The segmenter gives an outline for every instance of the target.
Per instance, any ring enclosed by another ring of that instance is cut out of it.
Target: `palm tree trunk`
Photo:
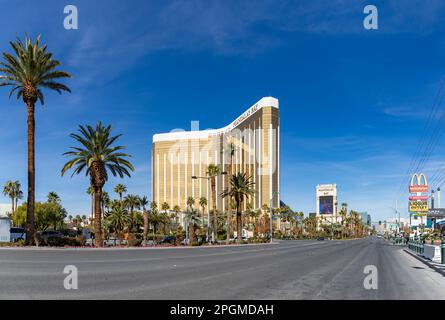
[[[95,244],[98,248],[103,246],[103,241],[101,223],[102,214],[101,210],[100,201],[101,201],[102,189],[99,187],[94,187],[94,200],[95,216],[94,220],[95,238]]]
[[[239,196],[236,200],[237,216],[236,222],[237,224],[237,243],[241,243],[242,237],[242,210],[241,199]]]
[[[144,242],[146,245],[147,241],[148,227],[148,214],[146,210],[144,208],[143,211],[144,227]]]
[[[91,193],[91,218],[94,218],[94,211],[95,213],[94,208],[94,193]]]
[[[213,214],[213,219],[212,238],[212,242],[216,242],[214,241],[217,240],[217,225],[216,206],[216,194],[215,180],[215,176],[212,176],[211,179],[212,198]]]
[[[228,245],[230,241],[231,230],[232,228],[231,226],[232,206],[232,199],[229,195],[228,205],[227,216],[227,223],[226,221],[227,227],[226,226],[227,230],[226,241]],[[232,176],[232,171],[233,155],[231,151],[231,153],[230,160],[228,178],[229,176],[228,187],[228,193],[230,194],[231,189],[231,185],[230,180]]]
[[[34,244],[35,229],[34,224],[35,195],[35,112],[35,107],[34,102],[30,101],[27,104],[28,120],[27,118],[28,132],[28,180],[27,211],[26,243],[28,245]]]

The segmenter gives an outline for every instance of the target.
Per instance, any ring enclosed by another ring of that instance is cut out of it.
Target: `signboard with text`
[[[409,212],[422,213],[427,213],[428,211],[428,202],[426,201],[410,201],[409,204]]]

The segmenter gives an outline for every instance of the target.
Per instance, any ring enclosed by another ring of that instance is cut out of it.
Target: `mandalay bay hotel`
[[[200,130],[197,122],[192,122],[191,131],[175,130],[171,132],[153,135],[152,152],[152,200],[156,202],[159,208],[166,202],[171,210],[177,205],[184,212],[187,207],[187,201],[190,197],[194,197],[198,208],[200,197],[206,197],[208,205],[206,211],[213,207],[212,199],[216,196],[216,209],[224,213],[228,207],[228,198],[221,198],[221,192],[228,187],[229,178],[227,173],[246,173],[254,183],[255,194],[248,201],[244,201],[244,210],[249,203],[251,208],[255,210],[259,209],[265,205],[269,206],[278,207],[280,203],[280,128],[279,103],[277,99],[272,97],[264,97],[244,112],[230,124],[220,129]],[[207,168],[211,163],[220,167],[221,175],[215,177],[215,191],[212,197],[211,182],[207,175]],[[183,225],[183,217],[178,217]]]

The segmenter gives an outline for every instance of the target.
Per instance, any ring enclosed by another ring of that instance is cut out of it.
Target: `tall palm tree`
[[[195,204],[195,199],[193,197],[189,196],[187,199],[186,203],[189,208],[193,208]]]
[[[122,204],[123,198],[123,194],[127,192],[127,189],[125,185],[121,184],[117,184],[114,189],[114,192],[118,194],[119,195],[119,199]]]
[[[200,197],[199,202],[199,204],[201,208],[201,213],[202,227],[204,227],[204,221],[205,209],[207,205],[207,198],[205,197]]]
[[[135,222],[135,213],[134,215],[135,210],[139,209],[140,205],[138,204],[140,203],[139,198],[137,195],[128,194],[125,198],[123,204],[124,202],[124,207],[127,207],[129,211],[130,218],[132,219],[130,228],[130,232],[136,232],[135,227],[136,227]]]
[[[21,191],[20,190],[20,185],[19,181],[14,181],[8,180],[5,184],[3,190],[3,194],[11,199],[11,212],[12,216],[14,216],[15,210],[17,206],[16,207],[17,200],[20,196]]]
[[[179,205],[175,205],[173,208],[174,214],[175,212],[175,216],[174,220],[175,224],[177,224],[179,217],[179,215],[181,211],[181,209]]]
[[[147,212],[146,208],[149,203],[147,196],[142,196],[144,197],[139,197],[139,205],[142,209],[143,213],[143,221],[144,239],[144,244],[146,244],[148,232],[148,212]]]
[[[35,106],[38,99],[43,106],[44,102],[44,97],[42,89],[49,89],[57,91],[60,95],[63,91],[71,92],[67,86],[56,81],[57,79],[72,77],[66,72],[55,70],[61,63],[57,60],[53,59],[52,53],[47,52],[47,45],[40,45],[40,36],[37,37],[34,42],[26,35],[24,43],[20,38],[15,42],[10,42],[14,54],[4,52],[3,57],[4,61],[0,63],[0,86],[12,86],[9,96],[15,93],[17,100],[21,98],[26,105],[28,118],[27,120],[28,140],[28,184],[26,242],[27,244],[34,243],[34,234],[35,230],[34,221],[35,199]]]
[[[234,137],[230,135],[228,140],[227,143],[227,149],[229,153],[229,159],[230,159],[228,167],[228,172],[227,177],[231,177],[233,173],[233,159],[235,154],[236,148],[236,146],[234,142]],[[228,245],[230,241],[231,231],[231,227],[232,221],[231,223],[232,211],[232,202],[230,198],[228,202],[227,215],[227,223],[226,221],[227,227],[226,242]],[[228,183],[228,191],[230,191],[230,183]]]
[[[196,236],[195,231],[196,227],[200,224],[200,220],[199,215],[197,210],[192,207],[191,207],[186,211],[186,215],[185,217],[188,225],[189,235],[189,244],[195,243],[196,241]]]
[[[56,192],[49,192],[47,196],[47,202],[50,203],[60,203],[61,200],[59,196]]]
[[[101,200],[102,210],[103,214],[105,212],[105,208],[109,209],[111,204],[111,200],[109,195],[108,192],[104,191],[103,190]]]
[[[212,242],[216,241],[215,240],[215,236],[217,239],[217,220],[216,199],[216,177],[220,175],[221,173],[221,169],[218,165],[210,164],[209,164],[207,168],[207,172],[206,173],[207,177],[209,177],[211,186],[211,197],[212,207],[213,219],[212,238]]]
[[[82,145],[79,147],[72,147],[73,151],[69,151],[63,154],[73,158],[65,164],[61,172],[63,176],[66,171],[72,168],[74,169],[72,176],[80,173],[85,170],[85,174],[90,176],[90,184],[94,189],[95,217],[94,221],[95,237],[96,246],[103,246],[101,224],[102,211],[100,203],[102,194],[103,187],[108,179],[108,170],[115,176],[122,178],[125,176],[131,177],[129,170],[134,171],[134,167],[126,158],[131,156],[122,152],[124,146],[112,146],[121,135],[111,136],[112,127],[108,126],[104,127],[100,121],[95,128],[89,125],[85,126],[79,125],[79,134],[73,133],[70,136]]]
[[[221,196],[224,198],[228,197],[235,199],[237,214],[237,241],[241,243],[242,235],[242,206],[244,199],[248,200],[255,192],[254,186],[254,182],[252,182],[252,178],[244,173],[240,173],[231,176],[230,183],[230,192],[228,188],[222,192]]]

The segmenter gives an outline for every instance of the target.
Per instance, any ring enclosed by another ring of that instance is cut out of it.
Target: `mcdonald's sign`
[[[427,213],[429,208],[428,207],[428,202],[426,201],[410,201],[409,204],[409,212],[416,213]]]
[[[411,182],[409,188],[409,192],[412,193],[427,193],[428,191],[428,186],[426,177],[423,173],[417,174],[416,172],[411,178]]]

